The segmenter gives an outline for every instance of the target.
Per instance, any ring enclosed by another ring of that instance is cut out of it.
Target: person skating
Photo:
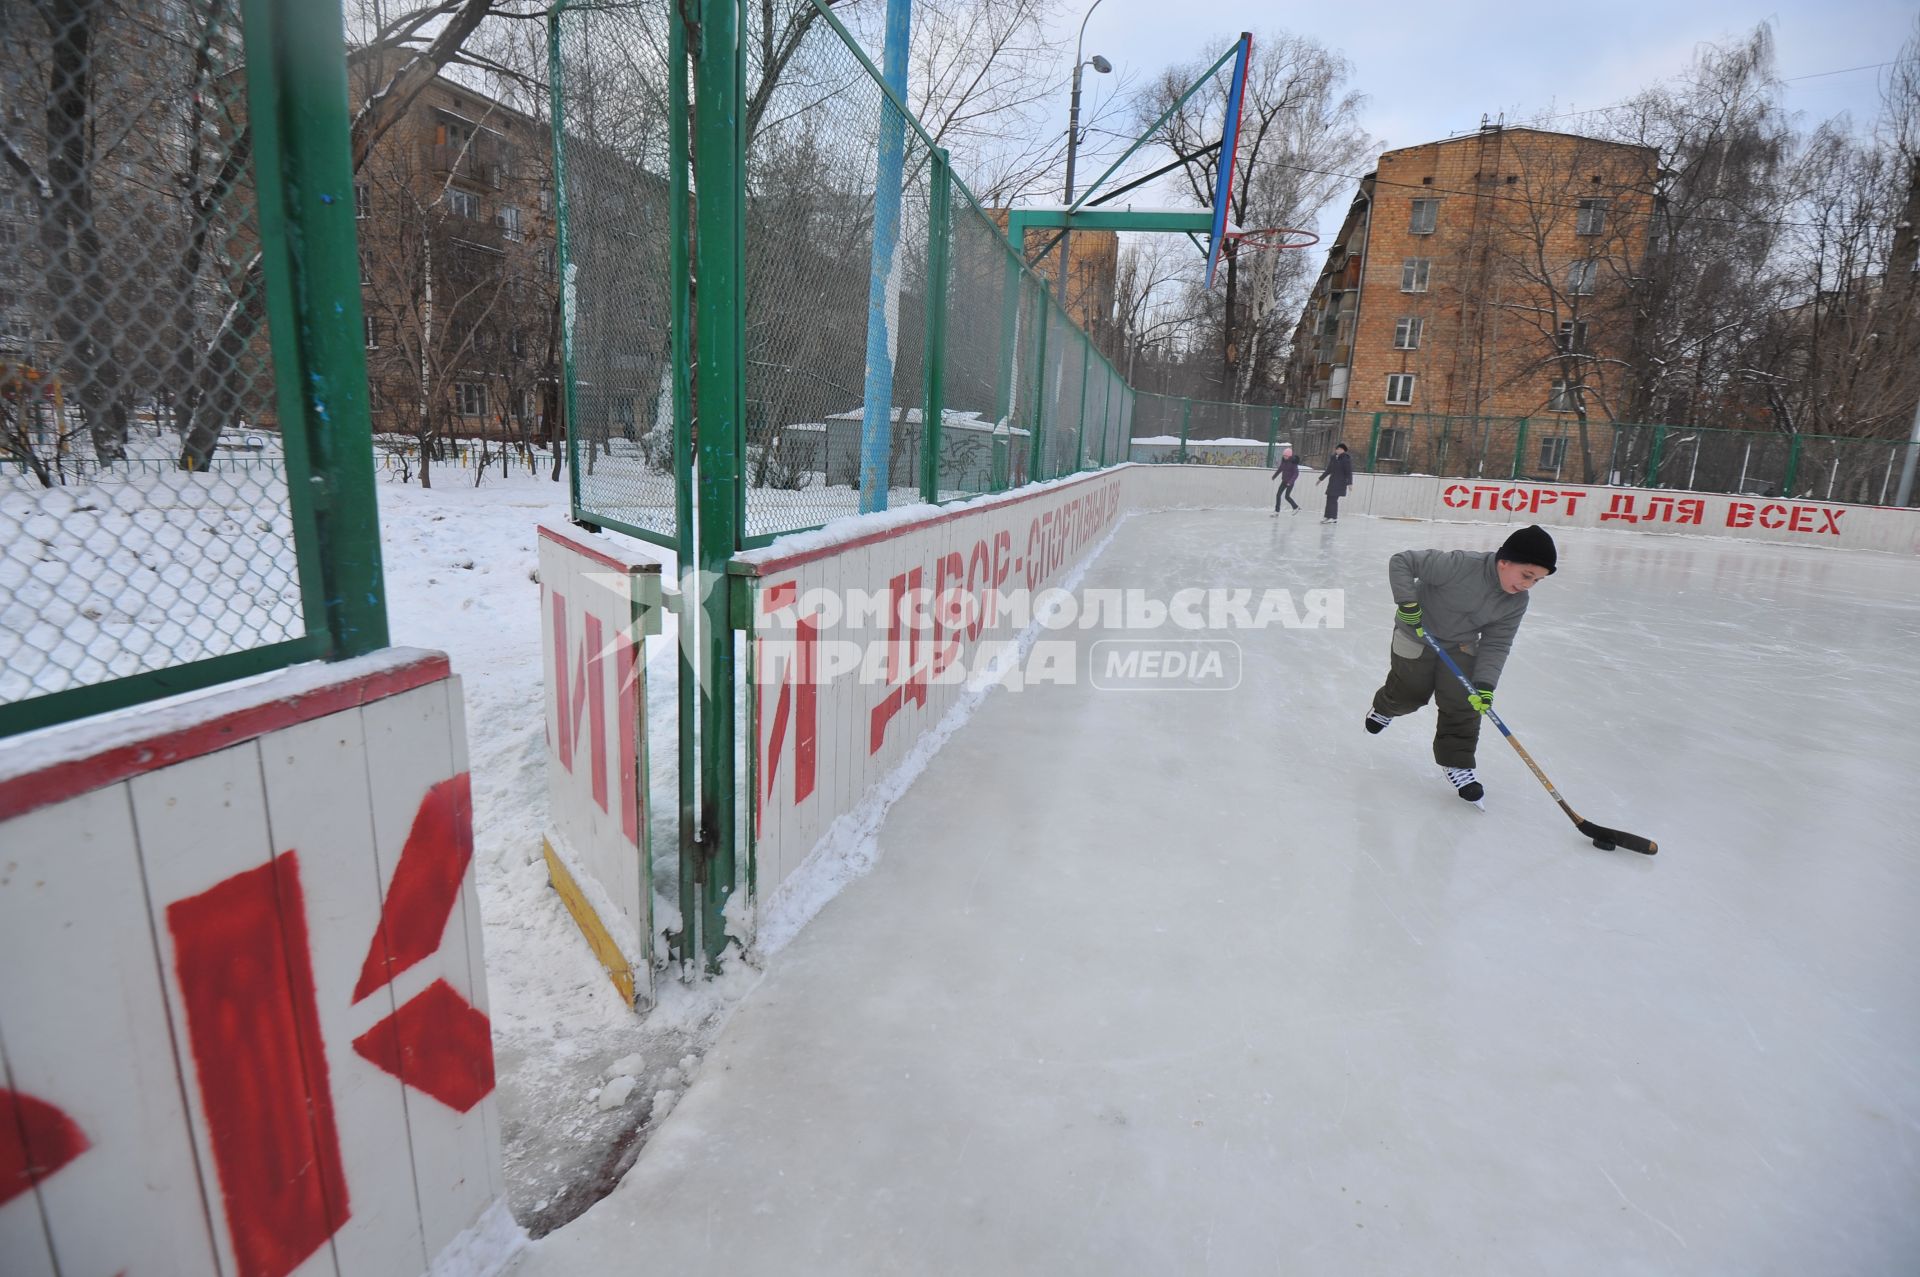
[[[1462,798],[1478,803],[1485,791],[1476,774],[1475,754],[1481,719],[1489,707],[1534,585],[1556,571],[1557,550],[1549,533],[1535,525],[1512,533],[1496,551],[1422,549],[1401,551],[1389,559],[1390,586],[1398,603],[1391,643],[1390,669],[1364,721],[1368,733],[1379,733],[1396,717],[1411,713],[1435,699],[1438,716],[1432,755]],[[1441,644],[1477,689],[1470,696],[1415,631],[1417,626]]]
[[[1273,475],[1281,481],[1274,507],[1274,518],[1280,513],[1282,501],[1291,506],[1294,513],[1298,513],[1301,506],[1290,496],[1299,475],[1299,461],[1290,447],[1283,450],[1282,457]]]
[[[1315,483],[1327,483],[1327,497],[1322,524],[1338,522],[1338,502],[1353,484],[1353,464],[1347,445],[1339,443],[1335,447],[1327,469],[1319,476]]]

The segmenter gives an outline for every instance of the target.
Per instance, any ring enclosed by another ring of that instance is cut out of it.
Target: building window
[[[18,247],[19,239],[17,223],[8,217],[0,216],[0,248],[14,249]]]
[[[378,349],[380,343],[378,321],[374,317],[368,316],[363,319],[365,342],[366,349],[371,350]]]
[[[1424,322],[1420,317],[1403,317],[1396,321],[1393,348],[1403,350],[1419,349]]]
[[[357,219],[365,219],[370,216],[371,206],[371,199],[369,185],[363,181],[354,183],[355,213]]]
[[[1583,199],[1578,202],[1576,225],[1576,234],[1590,236],[1601,234],[1604,228],[1607,203],[1605,199]]]
[[[33,343],[34,333],[31,319],[11,314],[5,318],[4,325],[0,327],[0,339],[10,348],[16,350],[24,350]]]
[[[1414,374],[1390,374],[1387,380],[1386,404],[1404,406],[1412,404],[1415,379]]]
[[[1562,412],[1570,412],[1577,411],[1581,389],[1579,385],[1564,379],[1555,379],[1552,383],[1548,405],[1549,411]]]
[[[1569,271],[1567,289],[1571,295],[1589,295],[1594,294],[1598,261],[1589,259],[1572,263]]]
[[[1387,427],[1380,430],[1376,456],[1377,461],[1403,461],[1406,440],[1409,433],[1408,429]]]
[[[360,275],[360,282],[363,286],[371,284],[371,274],[368,256],[364,250],[359,253]]]
[[[1412,203],[1409,230],[1415,234],[1431,234],[1436,230],[1439,201],[1435,199],[1414,199]]]
[[[518,242],[522,239],[522,226],[520,210],[516,207],[502,207],[497,219],[498,224],[501,228],[507,240]]]
[[[1563,437],[1545,437],[1540,440],[1538,469],[1559,473],[1565,464],[1567,439]]]
[[[1427,291],[1429,282],[1431,259],[1423,258],[1404,259],[1401,292],[1418,293]]]
[[[479,417],[484,415],[486,407],[486,389],[484,383],[463,381],[454,383],[457,414],[464,417]]]
[[[1583,353],[1587,348],[1587,322],[1568,320],[1560,322],[1556,343],[1559,352],[1565,354]]]
[[[449,188],[447,194],[449,211],[454,215],[476,221],[480,215],[480,201],[477,195],[459,189]]]

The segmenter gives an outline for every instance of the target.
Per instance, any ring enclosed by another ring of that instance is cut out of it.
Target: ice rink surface
[[[1391,611],[1385,560],[1403,547],[1496,548],[1506,528],[1348,518],[1323,528],[1312,510],[1275,520],[1258,511],[1172,512],[1128,519],[1087,573],[1082,588],[1343,588],[1344,628],[1239,630],[1245,673],[1236,691],[1125,693],[1076,684],[994,693],[887,817],[880,860],[780,953],[622,1186],[590,1212],[529,1250],[517,1272],[848,1274],[1894,1274],[1920,1271],[1920,565],[1894,556],[1607,531],[1559,531],[1560,572],[1538,587],[1500,687],[1498,709],[1581,815],[1658,839],[1657,858],[1592,848],[1489,726],[1480,743],[1485,813],[1455,798],[1430,758],[1431,708],[1368,737],[1361,718],[1385,670]]]

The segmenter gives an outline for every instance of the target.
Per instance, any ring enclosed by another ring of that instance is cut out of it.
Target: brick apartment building
[[[431,83],[374,149],[356,176],[355,195],[373,432],[545,438],[558,420],[555,240],[550,136],[545,124],[444,76]],[[385,68],[371,60],[355,68],[352,89],[359,102],[385,80]]]
[[[1458,470],[1466,447],[1480,472],[1582,479],[1586,424],[1612,420],[1626,400],[1633,277],[1647,249],[1657,174],[1657,156],[1649,149],[1531,128],[1485,125],[1475,134],[1383,153],[1362,184],[1330,249],[1298,324],[1289,384],[1310,409],[1340,409],[1350,445],[1374,449],[1380,470]],[[1455,448],[1452,458],[1433,455],[1434,446]],[[1382,429],[1376,441],[1370,430],[1378,412]]]

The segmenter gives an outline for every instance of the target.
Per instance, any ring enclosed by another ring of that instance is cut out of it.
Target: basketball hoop
[[[1228,231],[1224,238],[1237,249],[1241,248],[1262,251],[1279,249],[1294,250],[1311,247],[1319,242],[1319,236],[1315,231],[1293,228],[1262,228],[1245,231]]]

